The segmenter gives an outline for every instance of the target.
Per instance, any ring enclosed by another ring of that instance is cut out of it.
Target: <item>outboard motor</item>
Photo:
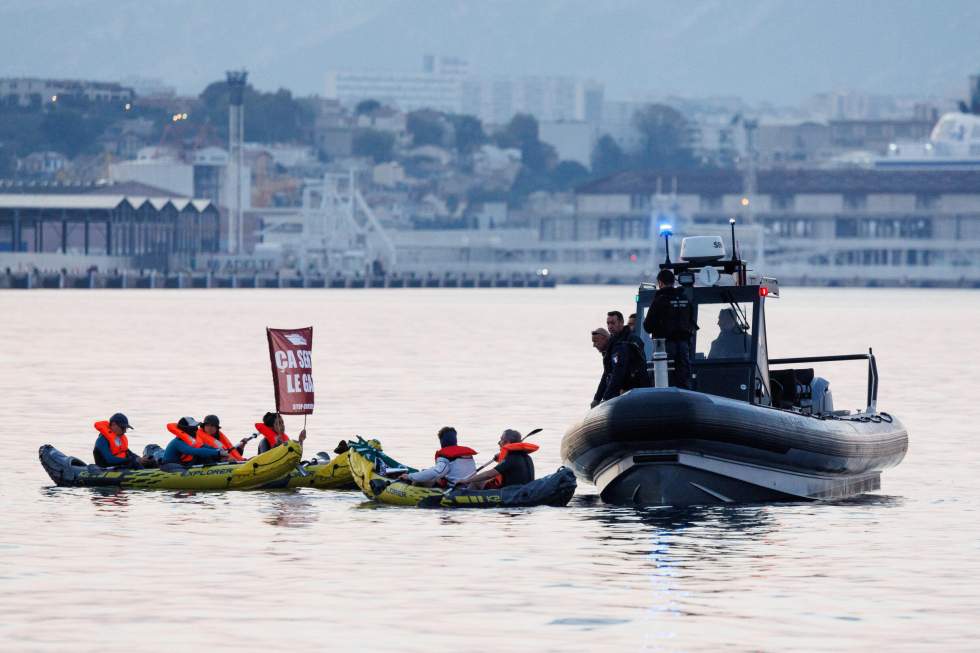
[[[822,377],[816,377],[811,384],[812,402],[812,413],[816,415],[824,415],[831,414],[834,410],[832,393],[829,387],[829,381]]]

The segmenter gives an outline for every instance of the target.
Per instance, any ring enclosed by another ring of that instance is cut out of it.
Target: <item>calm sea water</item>
[[[980,294],[971,291],[789,289],[769,305],[770,352],[773,357],[861,352],[874,345],[882,375],[880,405],[906,422],[912,437],[904,464],[884,475],[881,493],[835,503],[765,505],[680,511],[623,509],[600,504],[592,487],[582,486],[569,507],[459,512],[376,507],[354,492],[314,491],[236,493],[118,492],[53,487],[36,458],[42,442],[90,460],[95,420],[123,410],[136,426],[131,447],[166,441],[164,424],[184,414],[218,413],[231,437],[243,436],[272,403],[264,326],[313,326],[317,409],[309,421],[308,450],[332,450],[338,440],[358,434],[379,437],[390,454],[417,467],[430,461],[440,425],[455,425],[466,443],[489,458],[501,428],[544,428],[536,461],[539,475],[557,468],[561,434],[587,408],[601,365],[588,336],[612,307],[628,312],[634,292],[624,287],[566,287],[553,290],[0,291],[0,407],[6,463],[0,479],[0,646],[1,650],[285,650],[597,650],[976,650],[980,624],[980,423],[977,332]],[[865,370],[859,362],[817,369],[830,378],[838,407],[859,407],[863,401]],[[290,417],[286,428],[295,435],[303,418]]]

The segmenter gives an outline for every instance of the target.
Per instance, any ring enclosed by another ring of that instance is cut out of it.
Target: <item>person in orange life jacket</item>
[[[255,428],[263,438],[259,441],[258,450],[259,454],[263,453],[273,447],[291,440],[285,432],[284,422],[280,414],[271,412],[267,412],[263,417],[262,423],[255,423]],[[300,433],[297,441],[302,445],[306,438],[306,431],[304,428]]]
[[[234,447],[220,429],[220,419],[215,415],[206,415],[198,429],[196,436],[207,446],[221,449],[227,452],[229,458],[234,461],[239,462],[244,460],[243,453],[247,440],[243,439]]]
[[[101,467],[141,468],[146,461],[128,449],[128,439],[125,432],[133,428],[124,414],[116,412],[109,420],[95,422],[94,427],[99,433],[93,451],[95,464]]]
[[[495,459],[499,462],[493,467],[463,480],[459,482],[475,489],[523,485],[534,480],[535,474],[534,465],[530,455],[539,449],[538,445],[522,441],[521,433],[512,429],[505,429],[498,442],[500,450]]]
[[[453,427],[446,426],[440,429],[437,435],[440,443],[440,449],[435,452],[435,463],[432,467],[412,473],[400,475],[399,479],[411,483],[424,486],[438,485],[442,487],[447,487],[456,483],[461,479],[470,476],[475,472],[476,467],[473,457],[477,452],[471,448],[458,445],[457,432]]]
[[[184,465],[203,464],[220,462],[228,459],[228,454],[218,447],[206,446],[204,440],[198,435],[199,423],[192,417],[183,417],[176,423],[167,423],[167,429],[175,436],[166,448],[163,459],[163,464],[180,464]]]

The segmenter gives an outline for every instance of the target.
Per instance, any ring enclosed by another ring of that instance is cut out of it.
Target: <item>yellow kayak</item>
[[[474,508],[551,506],[560,507],[568,504],[576,489],[576,481],[573,471],[562,466],[554,473],[522,485],[486,490],[444,489],[416,486],[384,476],[386,471],[391,471],[393,461],[370,447],[367,442],[350,443],[349,455],[351,471],[355,482],[368,498],[391,505],[437,508]]]
[[[165,465],[160,468],[118,470],[85,464],[80,459],[65,455],[49,444],[42,446],[39,451],[40,461],[51,478],[58,486],[115,486],[127,488],[182,490],[238,490],[255,489],[281,478],[285,478],[298,464],[302,456],[302,446],[296,442],[289,442],[273,448],[242,463],[225,463],[210,465],[183,467],[179,465]]]
[[[368,498],[392,505],[415,506],[425,497],[442,495],[443,491],[439,489],[422,487],[403,482],[390,480],[378,472],[378,467],[385,468],[390,466],[368,443],[352,443],[348,451],[351,471],[355,483]]]

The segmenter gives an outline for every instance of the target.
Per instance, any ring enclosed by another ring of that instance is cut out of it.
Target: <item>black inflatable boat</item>
[[[878,375],[874,354],[768,359],[764,312],[767,298],[778,297],[778,285],[771,278],[748,284],[744,264],[733,255],[731,261],[699,260],[662,265],[675,270],[699,327],[692,339],[693,389],[669,387],[667,365],[662,365],[657,387],[633,389],[592,409],[582,421],[568,429],[562,443],[562,459],[581,479],[596,484],[604,501],[621,504],[681,506],[763,501],[837,499],[879,489],[881,472],[900,463],[908,447],[908,433],[896,417],[877,410]],[[834,410],[828,381],[815,375],[814,368],[800,366],[850,360],[868,361],[867,407],[857,412]],[[650,284],[642,284],[637,295],[637,316],[640,323],[656,289]],[[644,333],[648,355],[655,345]],[[731,275],[728,285],[717,285],[725,275]]]

